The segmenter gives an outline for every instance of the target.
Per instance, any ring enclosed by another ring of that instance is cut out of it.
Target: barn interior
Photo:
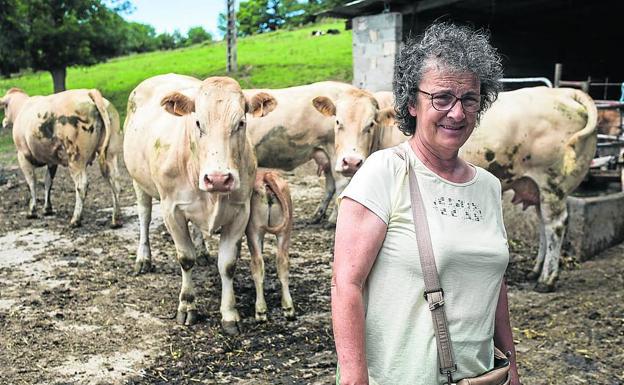
[[[589,77],[593,83],[620,83],[624,80],[624,67],[619,60],[622,49],[621,43],[624,33],[620,25],[624,14],[624,2],[620,0],[589,1],[585,0],[357,0],[325,12],[329,16],[346,18],[348,27],[354,17],[373,15],[388,12],[402,13],[403,38],[420,34],[433,20],[445,20],[486,28],[491,32],[492,42],[504,56],[505,77],[541,77],[554,78],[555,63],[562,63],[562,79],[570,81],[587,81]],[[621,96],[621,87],[614,84],[607,87],[597,84],[589,87],[589,94],[596,99],[618,100]]]

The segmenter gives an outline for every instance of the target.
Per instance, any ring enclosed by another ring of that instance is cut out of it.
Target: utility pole
[[[236,27],[236,21],[235,0],[226,0],[227,12],[227,24],[226,39],[227,43],[226,58],[226,70],[228,73],[237,72],[237,59],[236,38],[237,34]]]

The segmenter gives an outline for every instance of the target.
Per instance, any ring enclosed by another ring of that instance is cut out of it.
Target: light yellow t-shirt
[[[382,385],[424,385],[441,384],[446,380],[439,372],[435,335],[430,311],[423,296],[424,286],[411,210],[406,162],[397,156],[392,148],[372,153],[352,179],[340,197],[348,197],[367,207],[388,225],[385,239],[364,287],[366,353],[371,383]],[[425,207],[436,264],[445,296],[447,317],[458,371],[452,376],[455,380],[480,374],[493,367],[493,337],[495,313],[501,282],[509,260],[508,246],[502,216],[500,181],[482,168],[476,167],[476,176],[468,183],[455,183],[445,180],[426,168],[406,142],[399,147],[407,152],[412,169],[416,172]]]

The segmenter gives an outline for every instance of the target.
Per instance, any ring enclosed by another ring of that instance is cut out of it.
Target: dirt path
[[[274,242],[267,244],[265,289],[270,321],[259,324],[254,321],[254,287],[249,271],[249,258],[245,247],[237,267],[234,284],[243,332],[239,337],[227,337],[220,332],[219,313],[220,284],[216,267],[216,242],[211,242],[209,262],[194,271],[201,320],[191,328],[178,326],[172,318],[175,314],[180,284],[179,268],[174,259],[174,246],[156,213],[151,234],[155,272],[138,277],[131,275],[138,233],[130,178],[124,174],[122,199],[126,223],[121,230],[109,230],[110,194],[100,176],[91,168],[88,198],[82,228],[70,230],[67,226],[74,204],[73,186],[65,169],[59,169],[53,194],[56,216],[26,220],[27,189],[19,172],[14,168],[0,168],[0,289],[0,384],[332,384],[335,365],[329,303],[333,230],[303,226],[295,229],[291,251],[291,290],[298,318],[290,322],[281,315],[279,287],[273,262]],[[511,311],[522,376],[525,384],[624,384],[624,302],[624,246],[616,246],[593,260],[562,272],[557,293],[537,294],[523,278],[531,263],[531,249],[516,247],[509,270]],[[293,192],[296,219],[310,218],[322,194],[321,184],[308,167],[288,176]]]

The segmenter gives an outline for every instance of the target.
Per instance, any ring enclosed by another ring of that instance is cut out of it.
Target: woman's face
[[[419,89],[415,106],[409,106],[409,113],[416,118],[416,130],[415,134],[429,149],[442,156],[456,154],[459,149],[467,140],[471,134],[476,124],[478,112],[465,111],[480,100],[480,86],[479,79],[472,73],[468,72],[462,73],[431,69],[424,73]],[[438,109],[453,98],[449,94],[461,99],[466,107],[462,108],[462,101],[458,100],[449,111],[440,111],[433,107],[431,96],[422,92],[433,95]]]

